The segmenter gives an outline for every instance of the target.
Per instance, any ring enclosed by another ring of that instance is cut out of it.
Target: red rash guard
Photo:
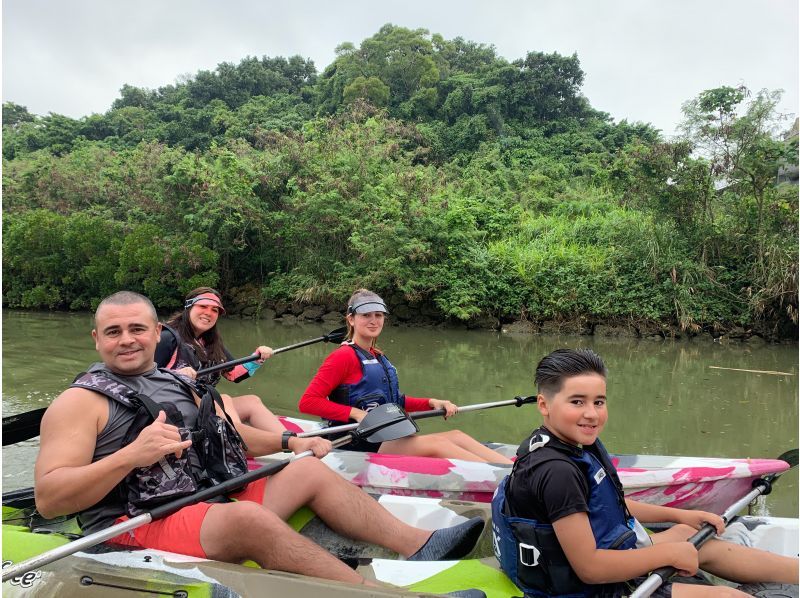
[[[363,376],[360,360],[353,349],[348,346],[340,346],[327,357],[306,389],[298,404],[299,410],[303,413],[314,415],[331,420],[343,422],[349,422],[351,407],[329,400],[330,394],[339,386],[343,384],[356,384]],[[408,412],[430,410],[429,398],[415,398],[406,395],[405,408]],[[373,355],[378,355],[374,349],[369,349]]]

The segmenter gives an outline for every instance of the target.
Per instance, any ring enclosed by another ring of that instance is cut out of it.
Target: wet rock
[[[297,320],[297,317],[291,314],[284,314],[279,320],[285,324],[296,324]]]
[[[711,332],[706,331],[698,334],[693,337],[693,341],[706,342],[712,342],[715,340]]]
[[[300,315],[300,319],[315,321],[321,319],[326,310],[321,306],[310,306],[305,308]]]
[[[227,313],[234,315],[240,315],[246,317],[252,317],[262,305],[263,299],[260,287],[253,284],[247,284],[242,286],[231,288],[226,294],[225,301]]]
[[[663,338],[662,326],[660,323],[651,321],[641,321],[636,323],[636,329],[639,336],[643,338],[648,338],[656,336]]]
[[[513,334],[534,334],[538,332],[538,326],[531,321],[523,320],[519,320],[503,326],[501,332]]]
[[[266,307],[261,310],[259,314],[260,319],[268,320],[276,318],[276,312],[274,309]]]
[[[273,306],[276,314],[276,317],[280,317],[284,315],[289,309],[289,303],[282,301],[276,301]]]
[[[305,309],[304,305],[298,302],[294,302],[289,305],[288,310],[289,313],[295,316],[300,316]]]
[[[540,328],[540,333],[548,335],[583,335],[591,333],[591,327],[587,322],[577,319],[562,321],[551,321],[543,322]]]
[[[322,320],[326,322],[343,322],[344,318],[343,314],[337,311],[329,311],[322,316]]]
[[[484,329],[495,330],[499,329],[500,325],[499,319],[495,317],[486,315],[487,316],[479,316],[468,320],[465,324],[467,329]]]
[[[594,326],[593,333],[595,336],[608,337],[634,337],[638,336],[637,330],[632,327],[624,325],[614,325],[598,324]]]
[[[411,319],[413,315],[412,311],[407,304],[395,304],[391,309],[391,317],[400,321],[407,321]]]
[[[728,332],[726,336],[731,339],[744,339],[749,336],[749,332],[740,326],[736,326]]]

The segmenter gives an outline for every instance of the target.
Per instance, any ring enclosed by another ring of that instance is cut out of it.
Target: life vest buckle
[[[519,542],[518,547],[519,545],[519,561],[522,565],[530,567],[538,566],[538,562],[541,552],[534,546]]]

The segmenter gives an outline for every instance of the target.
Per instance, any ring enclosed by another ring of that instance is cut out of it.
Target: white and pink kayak
[[[613,459],[628,497],[642,502],[676,507],[722,512],[734,497],[744,495],[751,486],[753,480],[766,474],[785,471],[789,466],[785,461],[770,459],[686,457],[649,455],[614,455]],[[481,502],[490,502],[499,481],[510,472],[510,466],[448,459],[335,450],[323,459],[329,467],[370,493],[441,498]],[[285,428],[300,433],[322,428],[319,422],[281,416]],[[515,454],[518,445],[488,444],[494,449],[510,457]],[[269,461],[286,457],[279,455],[259,457],[257,461]]]

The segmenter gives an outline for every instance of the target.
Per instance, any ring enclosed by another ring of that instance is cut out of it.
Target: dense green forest
[[[626,322],[694,333],[745,327],[771,339],[797,335],[798,192],[778,174],[797,169],[797,134],[776,110],[781,92],[733,87],[712,88],[685,102],[681,138],[668,140],[649,124],[618,121],[592,107],[580,91],[584,76],[578,57],[534,52],[509,62],[489,46],[387,24],[362,44],[343,43],[322,73],[304,57],[248,57],[155,90],[126,86],[107,112],[76,119],[52,113],[41,117],[14,103],[3,104],[3,304],[15,308],[88,309],[106,294],[122,287],[145,292],[160,309],[176,307],[187,290],[206,283],[229,295],[248,294],[261,302],[342,303],[356,287],[365,286],[407,302],[434,306],[443,319],[466,322],[490,315],[500,320]]]

